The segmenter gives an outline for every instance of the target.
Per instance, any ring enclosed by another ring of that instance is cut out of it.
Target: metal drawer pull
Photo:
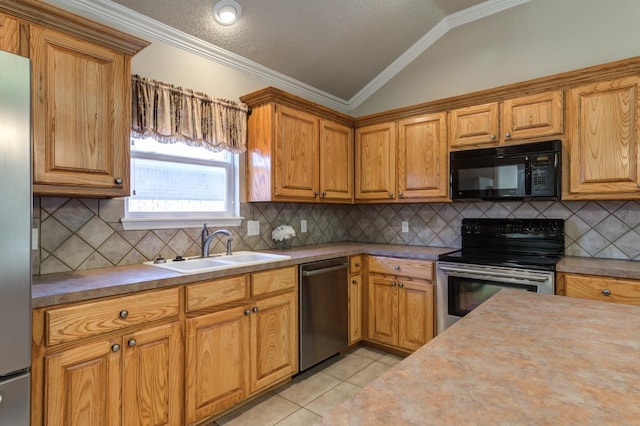
[[[355,267],[360,267],[360,263],[355,263]]]
[[[301,274],[306,277],[322,274],[327,272],[336,271],[342,269],[344,269],[348,267],[348,263],[345,263],[340,265],[311,271],[305,271]]]
[[[395,287],[396,286],[396,282],[395,281],[391,281],[391,287]]]
[[[482,270],[464,269],[455,268],[441,265],[439,267],[442,271],[456,273],[466,276],[477,275],[500,278],[508,278],[520,280],[529,280],[539,282],[543,282],[547,280],[546,276],[522,273],[516,277],[510,274],[506,273],[502,273],[495,271]]]
[[[111,348],[112,352],[118,352],[120,349],[120,345],[118,344],[113,344]]]
[[[251,310],[249,309],[248,309],[244,311],[244,314],[248,316],[249,315],[251,314]]]
[[[357,283],[357,280],[352,280],[352,284],[357,285],[358,281]]]
[[[401,282],[399,282],[399,287],[402,288],[404,287],[404,284]]]
[[[399,265],[395,265],[394,268],[396,271],[399,270],[400,270],[400,266]]]
[[[609,296],[611,295],[611,291],[608,289],[603,289],[601,293],[603,293],[601,294],[605,296]]]
[[[127,343],[129,347],[133,347],[136,346],[137,342],[135,339],[130,339]]]
[[[127,310],[123,310],[119,313],[119,317],[123,319],[126,319],[127,318],[129,313],[128,312]]]
[[[256,313],[260,310],[259,309],[257,306],[252,308],[252,312]]]

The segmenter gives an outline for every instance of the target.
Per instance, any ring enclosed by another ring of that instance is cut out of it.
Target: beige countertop
[[[322,425],[377,425],[381,424],[408,425],[486,425],[490,424],[565,425],[637,424],[640,417],[640,333],[640,307],[510,290],[503,290],[348,400],[322,419]]]
[[[557,266],[557,271],[591,275],[601,275],[621,278],[640,279],[640,262],[631,260],[622,260],[565,256]]]
[[[360,254],[369,254],[431,260],[436,260],[439,254],[453,250],[449,248],[357,243],[334,243],[299,247],[288,250],[270,250],[270,252],[289,255],[291,259],[206,273],[186,275],[166,269],[143,264],[34,276],[32,288],[32,307],[36,308],[103,297],[184,284],[234,275],[293,265],[336,257]]]

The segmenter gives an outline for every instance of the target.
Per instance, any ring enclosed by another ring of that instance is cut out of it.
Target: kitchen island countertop
[[[503,290],[471,313],[339,406],[320,422],[324,425],[371,425],[375,424],[418,425],[488,424],[527,425],[557,424],[568,425],[639,424],[640,414],[640,307],[510,290]]]

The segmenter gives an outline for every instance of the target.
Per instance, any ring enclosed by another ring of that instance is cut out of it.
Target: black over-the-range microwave
[[[559,198],[561,193],[561,176],[560,172],[561,160],[561,140],[548,141],[450,152],[450,195],[452,199],[518,200],[539,198],[546,199]]]

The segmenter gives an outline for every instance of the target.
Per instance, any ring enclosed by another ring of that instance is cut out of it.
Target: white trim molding
[[[180,31],[109,0],[43,0],[46,2],[60,8],[135,35],[160,41],[253,76],[258,77],[283,90],[338,111],[348,114],[360,105],[450,30],[454,28],[531,1],[532,0],[489,0],[446,17],[375,77],[349,100],[342,99],[226,50]]]

